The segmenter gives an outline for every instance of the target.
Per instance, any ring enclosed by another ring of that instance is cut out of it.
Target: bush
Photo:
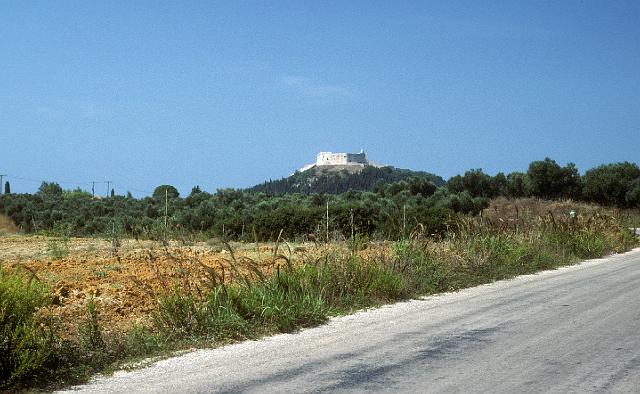
[[[47,252],[50,257],[54,260],[58,260],[68,256],[69,252],[69,243],[71,228],[69,225],[59,224],[59,223],[55,225],[55,229],[50,232],[50,236],[52,236],[47,245]]]
[[[634,206],[634,201],[630,201],[627,197],[637,183],[640,178],[640,168],[634,163],[625,162],[599,166],[586,172],[584,179],[584,196],[587,200],[596,202],[599,204],[623,207]]]
[[[52,324],[50,320],[38,318],[37,310],[49,302],[46,288],[38,282],[26,279],[18,273],[7,273],[0,266],[0,388],[13,386],[29,378],[40,371],[52,357],[56,341]]]
[[[354,256],[328,255],[324,262],[309,262],[297,267],[288,266],[271,277],[228,286],[221,284],[214,286],[206,297],[201,297],[184,289],[176,288],[169,294],[161,297],[159,309],[154,316],[154,327],[160,335],[170,341],[189,341],[199,339],[218,341],[246,338],[266,333],[286,332],[324,322],[329,314],[383,303],[392,300],[403,299],[406,295],[404,282],[400,274],[389,267]]]
[[[247,331],[246,322],[238,313],[231,302],[227,289],[221,286],[213,289],[206,300],[201,299],[178,288],[160,298],[158,311],[153,316],[154,327],[159,334],[168,341],[194,340],[198,338],[212,340],[220,340],[243,337]]]

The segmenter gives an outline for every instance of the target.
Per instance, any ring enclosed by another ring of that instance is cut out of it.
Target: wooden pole
[[[407,204],[403,205],[403,240],[406,236],[406,205]]]
[[[164,222],[165,228],[167,228],[167,224],[168,208],[168,190],[166,187],[165,192],[165,215]]]
[[[326,206],[326,242],[328,245],[329,241],[329,203],[327,199]]]
[[[354,216],[353,209],[350,210],[351,228],[351,235],[352,241],[354,238]]]

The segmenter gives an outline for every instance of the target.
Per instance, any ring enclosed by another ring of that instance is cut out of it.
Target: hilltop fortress
[[[368,161],[365,151],[361,150],[360,153],[345,153],[323,152],[318,152],[315,163],[306,165],[299,170],[301,172],[313,168],[320,168],[325,167],[330,168],[343,169],[355,172],[367,166],[382,167],[382,165]]]
[[[367,161],[366,155],[362,149],[360,153],[342,153],[322,152],[318,153],[315,164],[316,166],[329,165],[364,165],[368,164],[368,159]]]

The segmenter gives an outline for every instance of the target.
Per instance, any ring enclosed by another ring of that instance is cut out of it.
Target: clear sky
[[[185,195],[196,183],[209,192],[224,187],[244,187],[285,176],[313,160],[318,151],[359,151],[362,147],[374,161],[406,168],[430,171],[446,178],[474,167],[488,172],[525,170],[529,162],[549,156],[561,163],[575,162],[582,171],[601,163],[640,160],[640,1],[472,1],[468,2],[390,1],[201,1],[5,1],[0,2],[0,174],[8,174],[14,192],[35,191],[41,180],[59,181],[64,188],[90,188],[89,181],[113,180],[117,193],[147,194],[160,184],[173,184]]]

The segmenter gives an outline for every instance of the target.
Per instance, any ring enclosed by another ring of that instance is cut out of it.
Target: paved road
[[[98,379],[79,389],[97,392],[337,392],[350,391],[405,392],[640,392],[640,248],[632,252],[561,269],[386,307],[332,320],[329,324],[296,334],[280,335],[260,341],[247,342],[214,350],[198,351],[160,362],[148,368]]]

